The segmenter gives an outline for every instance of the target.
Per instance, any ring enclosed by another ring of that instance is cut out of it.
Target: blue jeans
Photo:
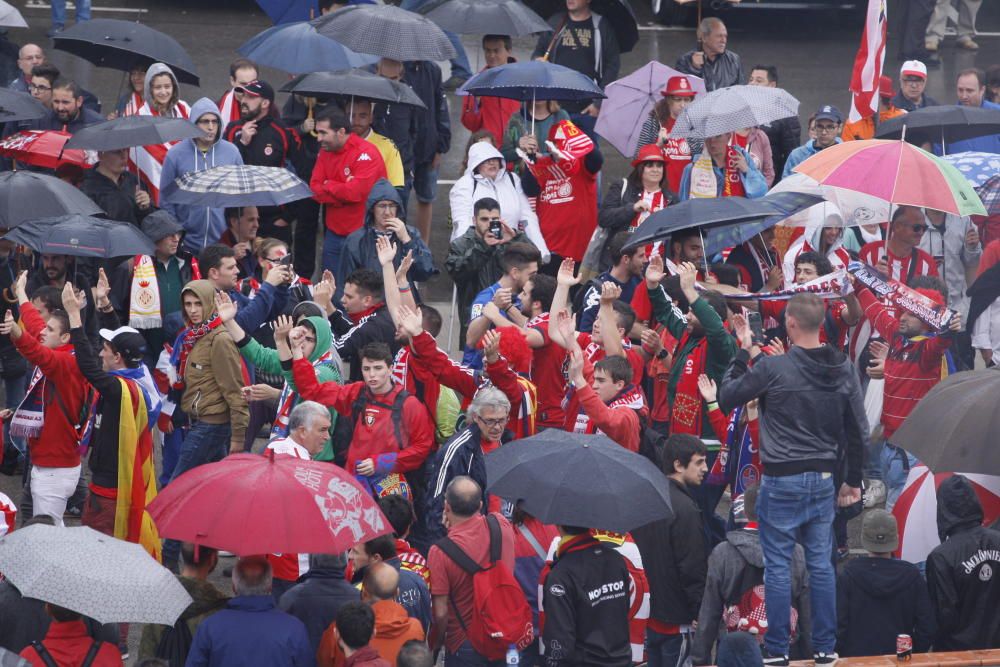
[[[691,635],[686,633],[673,635],[662,634],[647,628],[646,633],[646,649],[648,661],[648,667],[676,667],[686,661],[691,649]]]
[[[898,499],[903,489],[910,470],[917,463],[917,459],[904,450],[888,443],[884,442],[881,449],[879,459],[881,474],[886,486],[886,511],[891,511]]]
[[[161,450],[162,462],[162,468],[159,480],[161,488],[166,486],[171,479],[179,458],[182,444],[185,438],[186,429],[176,426],[170,434],[163,433]]]
[[[322,269],[330,271],[335,276],[338,288],[342,289],[343,282],[342,277],[339,273],[341,256],[346,242],[346,236],[342,236],[334,233],[327,228],[324,233],[324,241],[322,255]]]
[[[828,473],[806,472],[782,477],[763,475],[758,503],[759,529],[765,565],[765,597],[767,601],[768,630],[764,639],[765,648],[773,655],[788,655],[790,636],[791,581],[790,576],[792,555],[797,541],[804,547],[811,596],[812,614],[812,632],[814,651],[832,653],[835,649],[837,624],[835,575],[831,557],[833,546],[832,525],[835,513],[835,490],[832,475]]]
[[[450,31],[444,31],[449,40],[455,49],[457,56],[450,61],[452,75],[467,79],[472,76],[471,67],[467,54],[461,41],[460,36]],[[401,0],[400,8],[410,11],[416,11],[421,7],[429,2],[429,0]]]
[[[64,27],[66,23],[66,0],[52,0],[51,5],[52,26],[56,27]],[[76,12],[77,23],[90,20],[91,16],[91,0],[75,0]]]
[[[211,424],[204,422],[195,422],[188,431],[181,445],[180,452],[170,480],[172,481],[185,472],[201,465],[221,460],[225,457],[229,450],[231,434],[231,427],[230,423],[220,424]]]
[[[884,440],[869,442],[865,445],[864,451],[863,472],[863,478],[870,480],[877,480],[881,481],[883,477],[880,458],[882,449],[884,448]]]
[[[506,664],[506,660],[490,661],[474,650],[467,639],[454,654],[446,652],[444,663],[445,667],[500,667]]]

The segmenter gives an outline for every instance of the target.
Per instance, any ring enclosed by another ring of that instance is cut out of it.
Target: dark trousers
[[[927,28],[932,14],[936,5],[936,0],[906,0],[896,3],[899,20],[897,30],[902,40],[896,40],[900,45],[899,56],[901,60],[912,59],[926,60],[928,54],[924,45]]]
[[[295,203],[296,210],[296,218],[293,235],[293,264],[296,274],[308,279],[312,279],[316,266],[317,232],[321,207],[314,199],[304,199]]]

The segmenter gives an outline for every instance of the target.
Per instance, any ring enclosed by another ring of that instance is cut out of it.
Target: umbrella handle
[[[306,97],[307,113],[306,120],[312,120],[314,116],[314,107],[316,99],[312,97]],[[315,130],[311,130],[309,134],[313,137],[317,136]]]

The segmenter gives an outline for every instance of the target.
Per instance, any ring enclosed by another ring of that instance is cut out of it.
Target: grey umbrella
[[[436,61],[449,60],[457,55],[454,48],[440,27],[424,16],[389,5],[350,5],[316,19],[311,22],[320,34],[333,39],[356,52],[376,55],[400,61],[432,60]]]
[[[28,94],[6,89],[0,87],[0,123],[41,118],[46,115],[47,109],[37,100]]]
[[[496,34],[514,37],[553,30],[543,18],[518,0],[436,0],[419,8],[419,13],[425,15],[443,28],[459,34]]]
[[[41,173],[21,170],[0,173],[0,228],[9,229],[29,220],[72,214],[91,215],[99,215],[104,213],[100,207],[75,187],[56,177]]]
[[[34,525],[11,533],[0,540],[0,571],[24,596],[41,600],[83,614],[101,623],[130,622],[172,625],[193,600],[178,580],[139,545],[114,538],[87,527],[62,527]]]
[[[19,11],[15,7],[4,1],[0,0],[0,27],[26,28],[29,27],[27,23]]]
[[[798,100],[782,89],[743,85],[719,89],[699,97],[682,112],[671,131],[671,136],[702,139],[747,128],[754,127],[797,115],[799,104]]]
[[[91,125],[78,130],[67,142],[63,149],[84,149],[104,151],[159,144],[186,139],[202,137],[206,134],[193,123],[186,119],[155,116],[136,115],[121,117]]]
[[[408,84],[399,82],[359,69],[351,69],[337,72],[314,72],[297,76],[282,87],[280,91],[312,96],[335,95],[406,104],[426,109],[425,105]]]
[[[155,247],[151,240],[132,224],[75,214],[25,222],[2,237],[16,244],[24,245],[44,254],[60,254],[79,257],[91,257],[110,258],[141,254],[153,254]]]

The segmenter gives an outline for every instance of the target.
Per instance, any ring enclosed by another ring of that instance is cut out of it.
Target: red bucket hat
[[[645,162],[666,162],[661,148],[654,144],[649,144],[641,148],[636,158],[631,162],[631,166],[634,168]]]
[[[668,79],[667,85],[661,93],[663,97],[671,96],[694,97],[696,94],[686,76],[675,76]]]

